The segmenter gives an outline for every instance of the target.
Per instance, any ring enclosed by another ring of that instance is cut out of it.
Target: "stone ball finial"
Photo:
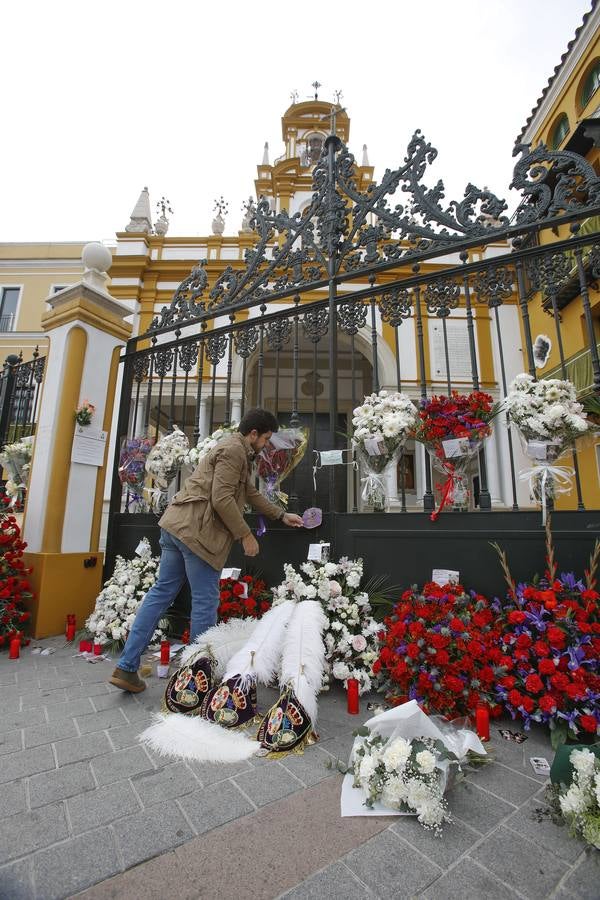
[[[82,252],[82,261],[86,270],[90,269],[104,273],[108,271],[112,263],[112,255],[109,249],[99,242],[92,242],[85,245]]]

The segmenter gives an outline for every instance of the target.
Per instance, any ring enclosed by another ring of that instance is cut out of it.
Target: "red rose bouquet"
[[[246,575],[236,579],[229,578],[220,580],[219,584],[220,596],[218,611],[218,618],[219,622],[225,622],[232,618],[259,618],[271,608],[271,598],[264,581],[251,575]]]
[[[507,599],[493,603],[502,630],[501,651],[511,661],[510,671],[496,681],[496,695],[513,717],[522,719],[526,730],[532,721],[548,723],[554,747],[569,738],[600,734],[600,630],[599,593],[595,590],[593,571],[600,556],[600,543],[597,542],[590,569],[586,574],[586,584],[571,573],[562,573],[558,578],[549,528],[547,532],[547,569],[544,578],[535,583],[514,585],[503,553],[501,557],[510,587]]]
[[[415,430],[415,439],[424,444],[431,456],[433,464],[446,478],[440,486],[441,498],[439,509],[430,515],[433,522],[448,503],[458,509],[467,508],[470,494],[467,484],[466,469],[470,459],[480,450],[483,440],[491,434],[491,422],[501,407],[494,404],[491,395],[476,390],[465,396],[453,391],[450,396],[435,396],[421,401],[419,411],[419,422]]]
[[[492,714],[501,714],[494,698],[494,684],[506,670],[506,662],[498,646],[499,632],[495,623],[495,616],[486,597],[475,592],[467,593],[461,585],[440,586],[429,582],[419,594],[415,586],[406,591],[390,616],[384,619],[385,630],[380,632],[381,650],[372,670],[378,674],[387,700],[395,706],[415,698],[426,713],[439,713],[450,718],[473,713],[480,702],[490,703]]]
[[[23,631],[30,617],[30,613],[25,609],[24,602],[32,599],[32,588],[26,577],[31,570],[26,568],[22,558],[27,544],[21,540],[21,533],[15,517],[2,511],[0,515],[0,648],[8,646],[12,638],[19,637],[22,647],[27,645],[31,642],[24,636]]]

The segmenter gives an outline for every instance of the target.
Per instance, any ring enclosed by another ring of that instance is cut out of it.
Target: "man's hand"
[[[285,513],[281,520],[284,524],[290,527],[304,527],[304,522],[300,516],[292,513]]]
[[[258,555],[259,551],[259,545],[256,539],[253,534],[248,534],[242,539],[242,543],[243,549],[245,555],[251,557]]]

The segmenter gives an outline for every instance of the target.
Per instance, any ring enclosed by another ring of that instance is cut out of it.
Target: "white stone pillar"
[[[492,507],[504,507],[506,504],[506,487],[503,483],[500,455],[500,448],[496,428],[492,428],[491,436],[485,441],[486,449],[487,475],[488,487],[491,499]]]
[[[199,438],[204,438],[208,436],[209,423],[208,402],[206,399],[201,399],[200,406],[198,424]]]
[[[232,410],[231,419],[232,423],[239,424],[241,417],[241,398],[234,398],[232,402]]]

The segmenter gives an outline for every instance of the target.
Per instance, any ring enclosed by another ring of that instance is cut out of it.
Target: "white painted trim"
[[[597,6],[591,13],[584,27],[578,36],[576,43],[571,49],[567,59],[554,79],[553,83],[538,107],[531,121],[519,141],[523,143],[531,143],[533,137],[549,114],[556,101],[588,47],[600,26],[600,6]],[[575,123],[571,123],[572,130]]]
[[[77,260],[65,258],[59,259],[46,259],[42,258],[34,259],[21,259],[4,259],[0,260],[0,268],[22,267],[26,271],[27,267],[34,269],[47,267],[53,269],[59,266],[72,266],[75,273],[83,273],[83,267],[81,259]]]

